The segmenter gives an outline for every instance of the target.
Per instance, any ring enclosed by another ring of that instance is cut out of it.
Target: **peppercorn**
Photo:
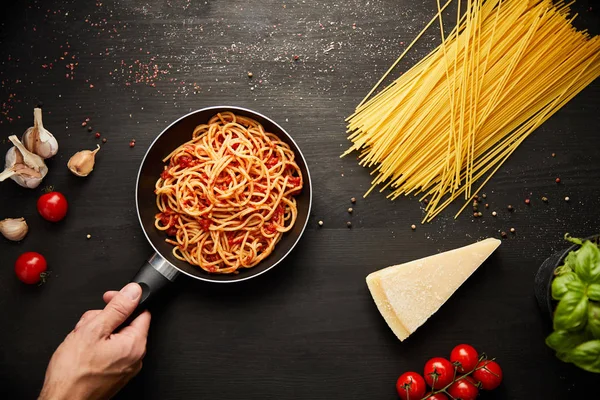
[[[542,196],[542,201],[544,202],[548,202],[548,198],[544,196],[543,198]]]
[[[352,224],[349,220],[347,223],[347,227],[350,228],[351,228]]]
[[[482,194],[482,198],[485,199],[487,198],[487,196],[484,192],[484,194]]]
[[[89,131],[87,132],[92,132],[93,128],[90,126],[88,126],[87,130]]]
[[[555,181],[558,185],[561,181],[561,180],[558,176],[555,180]]]
[[[348,210],[348,213],[352,213],[353,212],[353,208],[348,208],[347,212]]]
[[[129,144],[129,147],[133,148],[135,146],[135,142],[133,141],[132,140]]]
[[[323,224],[324,224],[322,220],[319,220],[318,223],[319,226],[323,226]]]
[[[516,231],[517,230],[513,227],[511,227],[510,230],[510,232],[514,234]]]
[[[528,205],[530,205],[530,199],[528,198],[525,199],[525,204]]]
[[[507,237],[507,233],[503,231],[501,233],[501,237],[504,238],[506,238]]]
[[[87,126],[87,122],[83,121],[85,122],[82,122],[81,126],[83,127]]]
[[[489,209],[489,205],[487,202],[485,205],[486,210],[488,207]]]
[[[497,216],[497,212],[495,211],[493,211],[492,214],[493,217],[496,217]]]
[[[411,227],[412,230],[416,230],[416,225],[414,224],[412,224]]]
[[[512,212],[513,210],[513,206],[512,205],[508,205],[507,210]]]
[[[482,212],[478,212],[477,215],[478,217],[482,217],[483,213],[482,215]]]
[[[98,132],[95,133],[95,138],[100,138],[101,136],[102,135]]]
[[[248,74],[247,74],[249,78],[252,78],[253,77],[253,73],[252,72],[248,72]]]
[[[353,197],[350,199],[351,203],[356,203],[356,199],[357,198]]]
[[[567,198],[566,196],[564,200],[567,202],[571,201],[570,200],[570,199],[567,195]]]
[[[478,216],[478,212],[474,212],[473,215],[476,219]]]

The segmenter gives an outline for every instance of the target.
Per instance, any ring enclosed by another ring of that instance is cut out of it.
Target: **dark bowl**
[[[154,140],[143,159],[138,175],[136,191],[136,204],[139,219],[144,232],[148,240],[156,252],[162,256],[167,262],[182,273],[194,278],[206,281],[223,283],[246,280],[259,275],[269,270],[281,262],[293,249],[303,233],[309,218],[312,200],[312,189],[310,175],[306,161],[299,147],[288,133],[275,122],[263,115],[248,109],[230,106],[220,106],[200,109],[182,117],[170,125]],[[237,274],[210,274],[200,268],[189,264],[174,257],[172,253],[172,246],[165,242],[165,234],[154,227],[154,215],[158,212],[154,191],[156,182],[162,171],[165,164],[162,160],[176,148],[191,139],[193,130],[196,126],[207,122],[217,113],[227,111],[251,118],[262,124],[266,131],[274,134],[290,146],[296,156],[296,161],[301,170],[304,184],[302,191],[296,198],[298,211],[297,219],[292,229],[285,233],[270,255],[257,265],[249,269],[241,268]]]
[[[566,256],[572,251],[576,250],[580,245],[574,244],[566,249],[555,253],[544,261],[538,270],[535,277],[534,286],[535,295],[542,314],[550,321],[552,321],[553,312],[556,306],[556,301],[552,298],[551,291],[551,287],[554,276],[554,272],[559,266],[563,264]],[[583,241],[588,240],[600,245],[600,235],[595,235],[584,238]]]

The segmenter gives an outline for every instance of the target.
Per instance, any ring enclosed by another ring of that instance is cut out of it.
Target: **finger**
[[[73,331],[77,331],[84,323],[87,323],[94,319],[102,310],[90,310],[85,312],[77,323]]]
[[[130,283],[124,287],[121,291],[117,293],[100,313],[92,320],[88,326],[92,329],[97,330],[100,334],[100,336],[107,337],[132,314],[138,304],[141,297],[142,290],[139,284],[135,283]]]
[[[114,297],[117,293],[119,293],[118,291],[114,291],[110,290],[112,291],[108,291],[103,294],[103,298],[104,302],[108,304]]]
[[[138,338],[146,339],[147,337],[151,319],[150,311],[146,310],[143,312],[131,322],[129,326],[126,327],[120,332],[128,335],[132,335]]]

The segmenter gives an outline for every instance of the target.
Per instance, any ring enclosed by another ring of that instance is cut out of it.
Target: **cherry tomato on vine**
[[[492,390],[498,387],[502,381],[502,371],[499,365],[494,361],[485,360],[480,362],[477,366],[482,368],[476,370],[473,374],[473,378],[477,381],[481,383],[481,387],[485,390]]]
[[[477,396],[479,391],[477,387],[475,382],[469,377],[465,377],[455,382],[448,388],[447,392],[453,399],[458,400],[475,400]]]
[[[426,362],[423,375],[426,383],[433,389],[442,389],[451,383],[454,377],[454,365],[446,359],[441,357],[434,357]]]
[[[479,360],[479,356],[476,350],[471,346],[467,344],[458,344],[452,351],[450,356],[450,360],[453,364],[457,365],[457,370],[461,373],[465,373],[471,371],[476,367]]]
[[[47,263],[45,259],[41,254],[34,252],[27,252],[20,255],[15,262],[15,272],[19,280],[27,284],[36,284],[45,278],[45,272],[47,269]]]
[[[50,192],[40,196],[37,202],[37,207],[38,211],[43,218],[49,221],[53,222],[57,222],[63,219],[67,213],[68,208],[68,204],[66,199],[64,195],[58,192]]]
[[[431,396],[426,399],[428,400],[448,400],[448,397],[443,393],[442,392],[434,394],[431,394],[431,392],[427,393],[424,397]]]
[[[414,400],[423,398],[427,388],[423,377],[419,374],[415,372],[406,372],[399,377],[396,384],[396,388],[399,395],[402,400]]]

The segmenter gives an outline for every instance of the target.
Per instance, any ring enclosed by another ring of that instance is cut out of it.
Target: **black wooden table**
[[[21,244],[0,239],[0,398],[34,398],[52,352],[86,309],[99,308],[103,291],[122,287],[151,252],[138,224],[134,201],[134,186],[139,162],[154,137],[175,118],[204,106],[228,104],[252,108],[278,121],[292,134],[306,154],[314,182],[314,207],[305,236],[291,256],[281,265],[262,277],[238,284],[216,285],[181,277],[155,307],[144,368],[118,398],[303,399],[395,399],[395,379],[406,370],[420,370],[429,356],[447,356],[453,346],[464,341],[498,358],[506,377],[500,390],[482,395],[483,399],[580,398],[597,390],[593,376],[557,360],[543,342],[550,328],[539,312],[533,294],[533,276],[548,255],[565,246],[563,233],[583,236],[599,232],[600,147],[598,141],[600,82],[595,82],[535,132],[486,186],[487,202],[500,215],[473,220],[469,215],[452,218],[460,203],[454,204],[430,225],[418,225],[424,212],[416,198],[402,198],[392,203],[377,193],[362,199],[370,181],[369,171],[358,166],[355,157],[337,158],[346,147],[344,119],[389,65],[435,13],[435,1],[220,1],[38,1],[4,3],[0,30],[0,154],[9,149],[8,134],[21,134],[32,122],[32,106],[44,101],[44,123],[60,142],[60,153],[48,163],[50,171],[40,189],[26,190],[9,181],[0,185],[0,218],[26,216],[31,232]],[[364,280],[368,272],[474,242],[516,228],[489,261],[413,336],[401,344],[386,325],[374,305]],[[44,253],[53,273],[47,285],[28,287],[14,277],[13,262],[24,250]],[[35,204],[43,188],[50,185],[67,195],[70,206],[68,217],[55,225],[38,217]],[[107,139],[97,157],[96,169],[88,179],[75,178],[66,168],[67,159],[78,150],[96,147],[95,131]],[[597,34],[600,17],[591,0],[578,2],[579,25]],[[397,71],[403,71],[439,43],[439,33],[433,29]],[[358,197],[352,216],[347,213],[351,197]],[[80,126],[87,117],[93,132]],[[515,205],[515,213],[506,212],[507,204]]]

